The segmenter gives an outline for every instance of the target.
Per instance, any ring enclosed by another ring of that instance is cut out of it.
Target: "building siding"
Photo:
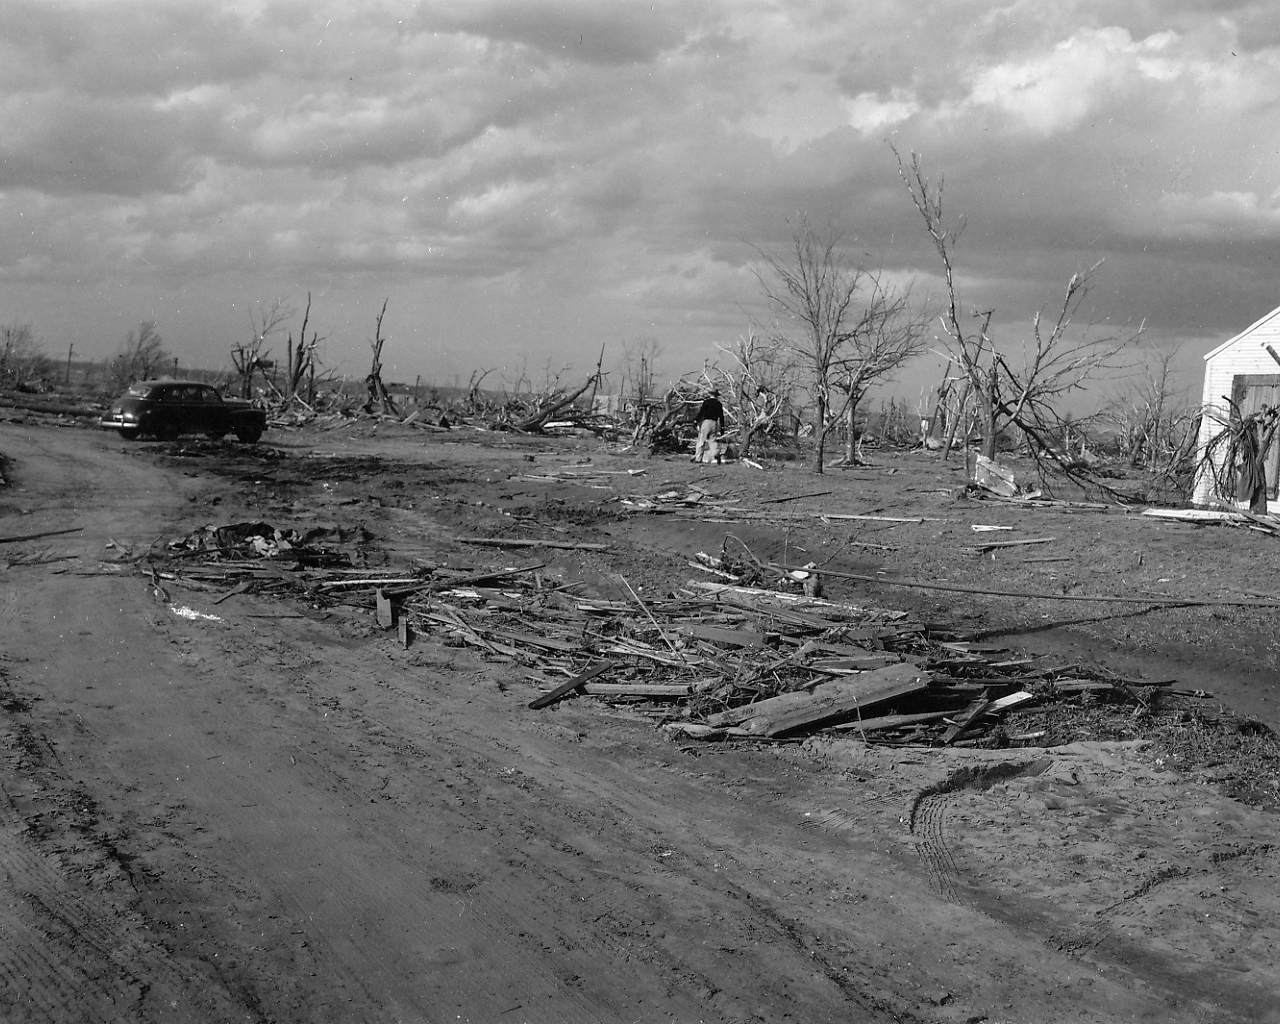
[[[1231,396],[1233,380],[1237,375],[1266,375],[1280,373],[1280,365],[1267,350],[1267,344],[1280,353],[1280,306],[1253,325],[1206,355],[1202,409],[1203,414],[1198,442],[1198,452],[1203,453],[1210,439],[1222,430],[1229,413],[1229,406],[1224,396]],[[1210,473],[1202,470],[1197,477],[1192,499],[1196,505],[1237,507],[1236,501],[1222,499],[1213,494]]]

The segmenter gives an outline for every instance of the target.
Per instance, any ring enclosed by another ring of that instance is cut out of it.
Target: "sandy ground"
[[[364,612],[182,588],[150,579],[121,556],[204,525],[251,519],[363,526],[377,559],[482,568],[538,560],[597,595],[682,585],[694,550],[717,550],[730,532],[762,557],[823,560],[849,571],[1065,592],[1237,593],[1274,588],[1277,542],[1248,531],[1197,531],[1116,513],[1024,512],[963,498],[959,467],[922,455],[817,479],[795,468],[700,467],[617,450],[592,439],[553,440],[380,428],[267,434],[272,449],[179,455],[175,448],[38,423],[0,423],[10,485],[0,491],[5,538],[72,528],[78,532],[0,546],[0,1019],[17,1022],[653,1022],[830,1021],[1279,1021],[1276,814],[1223,795],[1224,773],[1180,771],[1142,746],[1085,742],[1048,750],[888,749],[825,733],[789,745],[668,743],[643,714],[584,696],[531,712],[538,688],[523,672],[425,634],[406,651]],[[1178,678],[1276,726],[1274,609],[1138,609],[946,595],[830,581],[830,597],[903,608],[1061,660],[1091,660],[1146,679]],[[623,500],[693,483],[743,502],[832,490],[784,505],[794,517],[747,526],[635,514]],[[972,523],[1012,524],[1025,536],[1053,536],[1058,563],[963,554]],[[471,549],[455,538],[481,532],[603,541],[606,552]],[[812,518],[819,509],[921,516],[920,524],[851,525]],[[538,479],[551,469],[590,469],[582,484]]]

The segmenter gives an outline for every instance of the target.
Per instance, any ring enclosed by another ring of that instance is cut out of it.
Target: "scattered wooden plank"
[[[1143,516],[1155,518],[1168,519],[1200,524],[1241,523],[1247,522],[1249,517],[1242,512],[1225,510],[1171,509],[1157,508],[1149,508],[1141,512]]]
[[[991,459],[979,454],[976,458],[972,479],[975,484],[1002,497],[1012,498],[1018,493],[1014,473]]]
[[[395,615],[393,606],[391,601],[382,588],[378,588],[375,593],[376,607],[376,619],[379,626],[384,629],[394,628],[395,623]]]
[[[1059,538],[1053,537],[1043,537],[1000,541],[980,542],[968,546],[980,550],[987,550],[1001,548],[1007,548],[1055,542]]]
[[[685,697],[691,694],[690,684],[660,684],[588,682],[582,685],[583,692],[590,695],[635,697]]]
[[[327,581],[320,584],[320,589],[325,590],[370,587],[384,587],[390,585],[396,585],[413,584],[422,582],[416,578],[400,577],[402,578],[379,578],[340,580]],[[264,571],[262,574],[271,574]]]
[[[830,659],[819,659],[808,662],[807,667],[820,672],[834,673],[874,669],[900,663],[903,659],[893,654],[877,654],[868,652],[860,656]]]
[[[947,710],[912,714],[890,715],[837,724],[830,727],[836,730],[847,731],[870,732],[881,731],[941,720],[953,712]]]
[[[961,713],[949,721],[953,722],[940,739],[944,745],[949,745],[959,738],[988,710],[992,702],[984,697],[974,701]]]
[[[456,537],[454,541],[472,545],[502,547],[539,547],[576,550],[605,551],[610,549],[608,544],[588,542],[579,542],[533,539]]]
[[[252,586],[252,581],[242,581],[230,590],[224,593],[212,601],[213,606],[219,604],[233,596],[244,592]]]
[[[814,497],[826,496],[835,492],[827,489],[827,491],[813,492],[797,495],[792,495],[777,498],[765,499],[760,504],[773,504],[782,503]]]
[[[1036,699],[1032,693],[1025,691],[1019,691],[1004,696],[992,701],[986,712],[987,715],[998,715],[1012,709],[1023,705]]]
[[[84,527],[77,527],[50,531],[46,531],[24,535],[7,537],[0,538],[0,544],[15,543],[38,539],[46,537],[63,535],[82,531]]]
[[[926,522],[946,522],[946,519],[925,517],[899,517],[871,515],[825,513],[814,513],[816,517],[828,520],[885,522],[903,524],[920,524]]]
[[[739,726],[740,734],[772,737],[791,730],[894,700],[927,689],[930,676],[912,666],[894,665],[815,686],[813,692],[795,691],[711,716],[707,720],[711,726]]]
[[[1188,598],[1167,598],[1121,595],[1082,595],[997,589],[925,582],[917,580],[884,578],[878,576],[824,569],[823,575],[838,578],[855,580],[877,585],[933,590],[947,592],[1041,600],[1187,606],[1280,607],[1280,600]],[[693,582],[692,586],[715,587],[719,585]],[[785,570],[804,569],[796,566],[776,566]]]
[[[692,624],[679,627],[680,633],[700,639],[741,647],[765,647],[767,642],[767,634],[756,631],[733,629],[701,624]]]
[[[545,694],[541,695],[529,704],[530,709],[541,709],[557,702],[587,682],[601,675],[615,667],[619,663],[612,661],[606,661],[597,664]]]
[[[486,628],[481,631],[487,635],[501,637],[548,650],[558,651],[564,653],[573,653],[581,650],[582,644],[546,637],[542,637],[501,629]]]

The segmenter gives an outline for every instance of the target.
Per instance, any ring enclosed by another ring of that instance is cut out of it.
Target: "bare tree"
[[[754,246],[764,265],[752,268],[773,311],[800,327],[801,335],[792,342],[797,365],[816,407],[815,442],[812,469],[822,474],[826,437],[838,425],[848,406],[860,399],[872,382],[891,372],[917,352],[920,327],[910,315],[907,296],[883,285],[880,275],[849,259],[842,245],[842,234],[834,223],[817,230],[804,215],[793,226],[789,249],[778,253]]]
[[[911,307],[909,291],[898,292],[883,286],[878,274],[870,278],[869,298],[861,316],[847,336],[837,355],[832,374],[833,383],[844,395],[844,416],[847,427],[845,463],[854,466],[859,460],[856,418],[861,401],[874,384],[888,379],[907,362],[923,353],[926,346],[924,338],[929,314]]]
[[[140,380],[152,379],[162,366],[171,361],[173,357],[163,348],[163,342],[155,321],[148,320],[140,323],[137,329],[129,332],[109,367],[112,378],[118,386],[126,386]]]
[[[486,404],[481,387],[484,380],[495,371],[491,368],[482,370],[473,370],[467,386],[463,405],[468,414],[475,415],[482,411]]]
[[[947,294],[941,319],[952,354],[965,375],[968,400],[975,405],[984,455],[993,458],[1001,429],[1009,423],[1018,426],[1035,444],[1033,451],[1046,453],[1065,468],[1065,461],[1056,455],[1050,440],[1059,421],[1058,402],[1090,381],[1121,365],[1121,353],[1141,336],[1142,326],[1128,335],[1096,334],[1090,324],[1083,331],[1073,329],[1073,320],[1087,293],[1089,280],[1102,261],[1070,277],[1057,312],[1050,320],[1037,311],[1032,320],[1031,338],[1024,342],[1021,364],[1017,369],[996,346],[990,331],[994,310],[976,311],[970,315],[976,326],[966,326],[955,279],[953,254],[964,225],[963,219],[949,227],[943,213],[943,181],[932,184],[924,174],[919,157],[913,153],[908,164],[891,145],[898,162],[899,174],[925,223],[926,229],[943,265]]]
[[[314,330],[308,342],[307,331],[312,299],[309,291],[298,342],[295,347],[291,331],[287,338],[287,369],[285,387],[285,398],[299,397],[299,393],[305,381],[308,405],[314,402],[316,376],[319,362],[318,347],[323,339]]]
[[[280,330],[285,322],[293,316],[294,310],[278,297],[268,307],[259,302],[249,313],[251,334],[249,342],[232,346],[232,359],[239,382],[240,398],[251,399],[254,375],[260,373],[265,383],[270,383],[265,372],[274,367],[274,361],[270,359],[266,344],[269,337]]]
[[[382,351],[387,340],[382,333],[382,325],[389,299],[385,299],[383,306],[377,316],[375,335],[370,341],[372,356],[371,370],[366,379],[368,399],[364,410],[372,413],[375,403],[381,402],[384,412],[399,416],[399,412],[382,379]]]
[[[1138,370],[1101,412],[1100,418],[1115,428],[1121,454],[1132,467],[1162,471],[1185,458],[1188,439],[1195,434],[1190,428],[1199,415],[1198,407],[1178,384],[1173,366],[1179,348],[1175,347],[1148,355]]]
[[[722,357],[705,373],[706,381],[719,388],[725,401],[729,420],[736,426],[741,456],[749,455],[753,439],[774,429],[780,415],[789,408],[794,390],[794,362],[790,348],[784,339],[777,336],[760,336],[749,326],[746,335],[739,335],[730,345],[716,345]]]
[[[14,321],[0,328],[0,382],[10,386],[45,377],[52,372],[53,364],[43,350],[42,344],[38,339],[31,324]]]
[[[656,364],[663,350],[656,337],[649,335],[639,335],[623,343],[623,368],[621,386],[623,397],[631,397],[639,404],[652,397],[655,392]]]

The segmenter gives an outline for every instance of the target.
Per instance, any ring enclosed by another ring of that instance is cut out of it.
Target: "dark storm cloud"
[[[1020,324],[1058,293],[1072,270],[1106,256],[1097,285],[1118,320],[1147,318],[1169,332],[1219,331],[1266,296],[1280,219],[1280,18],[1264,3],[1049,0],[830,3],[820,0],[636,4],[554,0],[346,4],[268,0],[231,5],[148,2],[62,4],[12,1],[0,8],[0,217],[0,281],[81,281],[124,280],[144,292],[163,270],[166,288],[202,289],[240,274],[275,283],[341,276],[354,294],[470,282],[564,318],[544,330],[595,347],[579,323],[609,321],[691,331],[709,353],[717,325],[734,332],[759,293],[749,272],[753,246],[784,243],[794,216],[839,217],[856,258],[936,288],[938,267],[886,140],[947,181],[947,211],[968,220],[957,257],[966,302]]]

